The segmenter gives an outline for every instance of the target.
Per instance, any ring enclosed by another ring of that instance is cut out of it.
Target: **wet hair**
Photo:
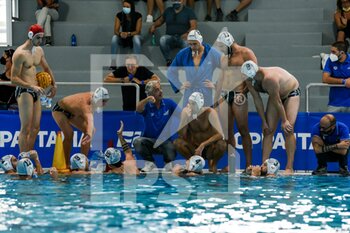
[[[341,41],[336,41],[338,42],[334,42],[332,45],[332,47],[334,47],[338,49],[340,51],[344,51],[342,52],[346,53],[348,49],[348,46],[345,42]]]
[[[154,81],[150,81],[146,84],[145,88],[145,92],[147,96],[149,96],[153,94],[154,90],[156,84],[159,84],[159,81],[157,80],[152,80]]]

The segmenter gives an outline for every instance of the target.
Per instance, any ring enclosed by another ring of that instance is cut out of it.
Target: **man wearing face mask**
[[[17,109],[17,102],[15,96],[15,87],[11,85],[0,85],[0,109],[1,109],[5,110],[10,108],[13,109]],[[3,81],[11,81],[11,74],[12,58],[14,51],[13,49],[9,49],[4,51],[2,56],[0,60],[0,63],[5,66],[3,67],[5,68],[4,73],[0,74],[0,80]]]
[[[347,52],[347,45],[343,42],[338,41],[332,44],[331,48],[331,52],[330,56],[325,65],[322,78],[323,83],[332,84],[340,84],[345,87],[330,87],[329,96],[328,108],[327,112],[350,112],[350,75],[350,58]]]
[[[294,133],[294,127],[298,112],[300,100],[300,92],[298,80],[291,74],[287,71],[279,67],[260,67],[253,61],[250,60],[243,63],[241,67],[241,73],[247,77],[251,82],[255,90],[259,92],[268,94],[268,100],[266,108],[266,122],[268,129],[264,131],[263,144],[263,157],[262,162],[269,158],[273,147],[273,137],[277,128],[280,118],[281,120],[281,127],[285,137],[285,145],[287,157],[287,164],[285,170],[285,174],[293,174],[293,166],[296,147],[296,139]],[[260,95],[253,95],[255,104],[261,104],[255,108],[265,109],[264,108]],[[260,98],[259,100],[254,99],[256,98]]]
[[[141,36],[142,20],[142,16],[139,12],[135,11],[135,6],[133,0],[123,0],[122,2],[123,6],[122,11],[118,13],[115,17],[114,30],[114,34],[112,38],[111,47],[111,54],[114,56],[112,60],[111,69],[116,69],[116,58],[115,56],[118,52],[120,46],[133,48],[133,54],[141,54]]]
[[[342,175],[347,176],[349,175],[348,166],[348,155],[350,143],[349,132],[348,126],[341,122],[337,121],[333,114],[326,114],[321,118],[320,122],[314,125],[312,129],[312,142],[313,148],[317,158],[318,164],[317,169],[311,173],[314,175],[321,175],[327,173],[327,162],[339,162],[339,173]]]
[[[198,155],[209,161],[209,170],[215,173],[217,172],[217,163],[224,154],[226,149],[226,144],[217,112],[213,109],[209,107],[204,107],[204,97],[202,93],[198,92],[194,92],[189,97],[187,106],[183,110],[181,114],[181,119],[178,134],[179,137],[174,142],[176,150],[188,160],[193,155]]]
[[[43,49],[40,47],[44,34],[43,28],[39,24],[34,24],[29,29],[28,34],[28,38],[22,45],[18,47],[13,55],[12,61],[13,63],[11,70],[11,82],[17,86],[15,94],[18,104],[21,127],[18,141],[19,143],[20,152],[27,151],[34,149],[35,141],[40,128],[41,112],[41,105],[39,95],[47,95],[48,99],[55,96],[57,87],[56,88],[54,76],[45,58]],[[42,70],[50,74],[52,81],[50,89],[46,91],[38,85],[36,77],[36,66],[41,66]]]
[[[89,92],[79,93],[64,97],[55,104],[52,108],[52,115],[55,121],[64,134],[63,147],[66,160],[66,165],[68,169],[69,166],[70,156],[73,140],[73,126],[79,130],[84,134],[81,143],[81,154],[88,155],[93,135],[95,131],[94,124],[94,112],[102,112],[103,108],[109,100],[109,93],[107,89],[102,87],[98,87],[94,92]]]
[[[164,23],[166,23],[166,35],[161,36],[160,41],[160,48],[163,55],[166,61],[168,67],[171,63],[172,59],[170,54],[172,48],[182,48],[186,47],[186,41],[188,33],[192,30],[197,28],[197,20],[195,14],[191,8],[184,6],[184,0],[172,0],[173,6],[167,8],[164,12],[152,25],[149,30],[152,35],[158,27],[160,27]]]

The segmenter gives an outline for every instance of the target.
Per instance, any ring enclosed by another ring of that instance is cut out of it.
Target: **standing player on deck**
[[[36,66],[41,66],[44,71],[50,74],[52,81],[48,97],[52,98],[56,93],[56,88],[54,76],[45,58],[43,49],[40,46],[44,33],[44,31],[40,25],[36,24],[29,27],[28,39],[20,46],[16,49],[12,59],[13,63],[11,73],[11,82],[17,86],[15,94],[18,104],[21,127],[18,142],[19,140],[19,146],[20,152],[28,151],[34,149],[35,141],[40,128],[41,112],[41,106],[39,96],[46,94],[44,89],[38,85],[36,78]]]

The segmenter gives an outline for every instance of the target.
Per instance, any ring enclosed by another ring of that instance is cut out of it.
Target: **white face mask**
[[[331,53],[329,57],[332,62],[335,62],[339,60],[339,57],[336,55],[332,53]]]
[[[131,8],[125,7],[123,7],[123,11],[125,14],[129,14],[131,12]]]

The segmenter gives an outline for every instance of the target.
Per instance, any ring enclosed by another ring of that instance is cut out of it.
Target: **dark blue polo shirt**
[[[342,79],[346,79],[350,77],[350,58],[348,53],[347,52],[347,57],[345,61],[341,63],[340,61],[333,62],[329,59],[328,59],[324,68],[323,72],[329,73],[331,77]],[[350,107],[350,89],[345,87],[330,87],[329,97],[329,101],[328,105],[342,107]]]
[[[174,112],[178,110],[175,109],[177,108],[177,104],[171,99],[164,98],[161,102],[160,108],[158,110],[155,104],[149,102],[145,105],[145,109],[144,110],[141,114],[143,115],[145,124],[145,131],[143,135],[144,137],[153,138],[158,138],[162,131],[165,126]]]
[[[348,126],[341,122],[338,122],[337,121],[335,130],[329,135],[327,136],[322,136],[320,132],[320,123],[315,124],[312,129],[312,137],[316,135],[320,137],[326,145],[332,145],[338,143],[343,140],[348,140],[350,139],[349,134],[349,130]]]

